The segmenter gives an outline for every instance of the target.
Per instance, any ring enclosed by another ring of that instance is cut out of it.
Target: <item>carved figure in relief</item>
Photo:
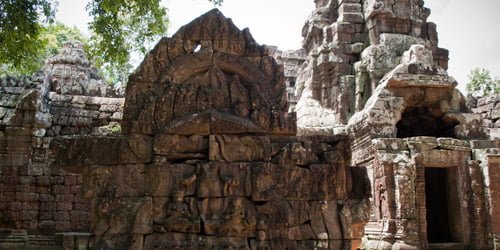
[[[193,185],[197,177],[196,178],[196,174],[194,174],[186,178],[184,178],[177,180],[177,185],[174,185],[173,190],[173,195],[177,197],[183,197],[187,195],[186,193]]]
[[[103,237],[105,233],[109,231],[110,227],[109,226],[113,216],[112,212],[110,215],[111,207],[110,203],[106,202],[101,202],[103,203],[98,204],[96,211],[96,216],[93,217],[97,219],[97,222],[94,227],[94,233],[98,236]]]
[[[231,99],[233,103],[232,104],[234,107],[235,114],[241,117],[248,118],[250,113],[250,100],[249,96],[248,91],[244,86],[239,76],[235,75],[231,76],[231,80],[228,85],[230,87],[230,91]]]
[[[107,169],[101,168],[96,169],[92,168],[88,168],[84,174],[84,179],[82,187],[82,197],[86,198],[90,198],[98,196],[113,196],[117,188],[112,185],[108,185],[113,182],[111,173]]]
[[[268,129],[270,125],[270,118],[268,113],[257,109],[258,110],[254,110],[251,114],[251,119],[255,124],[264,129]]]
[[[246,225],[244,207],[241,199],[234,199],[227,209],[225,211],[223,215],[223,225],[220,230],[229,234],[234,234],[239,235],[244,229],[244,225]]]
[[[201,165],[198,170],[199,180],[197,183],[197,188],[196,193],[197,197],[220,197],[222,194],[223,185],[221,179],[220,181],[220,176],[218,168],[216,165],[202,164]]]
[[[378,214],[379,212],[378,217],[379,219],[383,219],[386,218],[388,213],[387,206],[386,189],[384,184],[380,183],[377,187],[376,192],[377,192],[377,196]]]
[[[199,232],[200,228],[199,221],[198,223],[199,218],[193,214],[188,204],[181,197],[173,198],[172,202],[167,205],[166,215],[162,223],[165,227],[166,231],[173,231],[190,233],[194,233]]]
[[[254,216],[251,215],[245,206],[244,199],[237,198],[228,200],[229,203],[226,208],[218,219],[218,222],[216,222],[218,229],[217,231],[221,234],[232,236],[244,236],[255,235],[256,220]]]
[[[266,222],[263,220],[259,220],[257,224],[257,240],[260,241],[265,241],[266,239],[266,230],[267,232]]]
[[[232,176],[227,174],[221,174],[221,178],[224,183],[223,190],[223,194],[225,195],[229,195],[237,193],[240,185],[240,178],[236,176]]]
[[[264,158],[265,143],[257,137],[244,137],[226,136],[223,135],[219,136],[214,136],[216,144],[217,142],[218,147],[214,148],[213,152],[214,158],[230,162],[235,161],[244,161],[260,159]]]

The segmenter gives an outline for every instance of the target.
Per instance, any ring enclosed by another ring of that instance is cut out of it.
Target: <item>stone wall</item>
[[[287,91],[287,99],[289,106],[289,112],[294,112],[299,97],[296,92],[296,86],[297,78],[300,68],[303,64],[306,57],[305,53],[303,49],[282,51],[277,49],[276,47],[270,47],[273,56],[276,60],[278,64],[283,65],[284,71],[286,91]]]
[[[83,96],[61,95],[54,92],[49,92],[44,96],[44,84],[43,79],[23,79],[5,78],[0,80],[1,111],[0,150],[2,161],[1,178],[1,219],[3,227],[33,230],[48,231],[75,231],[88,230],[89,222],[89,201],[80,198],[79,191],[82,180],[81,176],[68,173],[50,165],[51,157],[48,145],[52,139],[62,135],[91,134],[109,133],[115,128],[120,120],[123,103],[123,98],[108,98]]]
[[[56,138],[51,145],[56,155],[56,166],[75,172],[84,172],[83,195],[92,200],[90,230],[93,235],[90,244],[96,249],[152,249],[156,248],[215,249],[225,248],[234,249],[352,249],[360,245],[365,223],[368,219],[368,200],[369,186],[365,168],[350,168],[349,139],[345,136],[296,137],[295,116],[288,111],[282,66],[278,65],[267,48],[257,44],[247,30],[240,31],[232,22],[215,9],[192,21],[171,37],[162,39],[146,57],[139,68],[129,78],[122,124],[123,134],[119,136],[88,136]]]
[[[489,132],[490,139],[500,139],[500,94],[493,94],[483,97],[475,98],[471,96],[468,96],[468,105],[471,109],[473,113],[480,114],[483,121],[484,126],[488,128]]]
[[[186,248],[210,248],[224,246],[241,249],[307,249],[318,247],[329,249],[349,249],[360,245],[364,223],[368,218],[369,204],[365,198],[369,190],[369,183],[363,168],[350,168],[342,157],[346,152],[346,137],[273,137],[236,134],[197,135],[185,136],[162,134],[154,137],[152,161],[123,157],[134,153],[123,148],[117,151],[117,145],[136,143],[137,138],[76,138],[57,142],[66,145],[56,150],[59,155],[81,155],[96,143],[101,145],[100,151],[88,153],[85,159],[61,158],[63,167],[89,165],[84,176],[83,192],[86,197],[92,198],[92,212],[91,231],[96,235],[91,244],[94,248],[117,249]],[[120,165],[105,166],[111,162]],[[200,146],[195,151],[192,144]]]
[[[52,164],[53,155],[49,148],[50,141],[64,135],[106,134],[119,132],[124,100],[123,98],[114,98],[73,95],[68,93],[58,94],[51,84],[53,77],[52,70],[42,71],[31,77],[16,78],[8,77],[0,78],[0,228],[8,229],[0,234],[1,247],[13,247],[25,244],[35,247],[39,244],[54,244],[53,234],[57,232],[66,232],[73,231],[88,232],[90,224],[90,201],[81,197],[82,176],[62,170]],[[75,64],[74,68],[84,71],[88,65]],[[51,68],[57,68],[56,60],[52,60]],[[82,80],[78,84],[85,87],[86,82]],[[71,61],[71,57],[66,55],[65,60]]]
[[[106,134],[119,132],[120,128],[119,122],[121,121],[123,113],[124,98],[118,98],[96,97],[89,96],[69,95],[62,95],[54,92],[50,92],[47,98],[49,102],[50,112],[52,119],[52,127],[47,131],[49,136],[69,135],[88,134]]]

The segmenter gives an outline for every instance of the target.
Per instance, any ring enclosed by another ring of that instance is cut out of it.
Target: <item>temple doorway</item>
[[[429,168],[425,168],[425,184],[426,206],[427,236],[429,243],[437,243],[452,242],[451,230],[450,229],[449,206],[449,196],[447,172],[447,168]]]
[[[464,249],[468,233],[466,224],[467,218],[467,214],[460,202],[463,198],[463,191],[459,191],[461,182],[459,176],[458,167],[453,166],[447,167],[425,167],[425,201],[427,229],[427,239],[429,249]]]

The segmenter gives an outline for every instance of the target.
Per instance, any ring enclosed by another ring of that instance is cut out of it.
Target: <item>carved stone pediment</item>
[[[183,134],[236,133],[258,133],[295,134],[295,117],[286,113],[287,106],[282,69],[268,53],[266,47],[258,45],[251,36],[247,29],[241,31],[228,19],[223,16],[218,10],[214,9],[183,27],[173,37],[163,39],[147,56],[144,61],[129,79],[123,124],[125,133],[136,133],[153,134],[157,132]]]

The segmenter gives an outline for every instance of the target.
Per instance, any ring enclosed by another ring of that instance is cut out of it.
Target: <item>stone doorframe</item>
[[[469,214],[467,201],[469,200],[468,194],[469,186],[472,180],[469,171],[470,150],[459,149],[455,150],[445,149],[431,149],[433,150],[423,151],[416,154],[412,157],[415,162],[416,172],[416,183],[415,181],[418,230],[422,247],[427,250],[429,243],[429,236],[427,230],[427,215],[425,181],[425,172],[426,168],[446,168],[447,172],[447,187],[449,191],[447,195],[449,227],[452,239],[452,242],[466,245],[470,245],[470,240],[471,228],[469,220]]]
[[[472,160],[472,150],[470,141],[447,138],[423,137],[414,137],[405,139],[387,138],[372,140],[371,148],[365,152],[371,152],[369,160],[362,163],[369,170],[372,187],[372,208],[370,221],[365,228],[365,246],[370,249],[427,249],[428,245],[425,194],[425,168],[446,168],[451,174],[452,191],[450,197],[450,207],[459,211],[449,219],[454,242],[477,249],[487,245],[485,227],[488,212],[485,206],[484,177],[479,166],[479,161]]]

